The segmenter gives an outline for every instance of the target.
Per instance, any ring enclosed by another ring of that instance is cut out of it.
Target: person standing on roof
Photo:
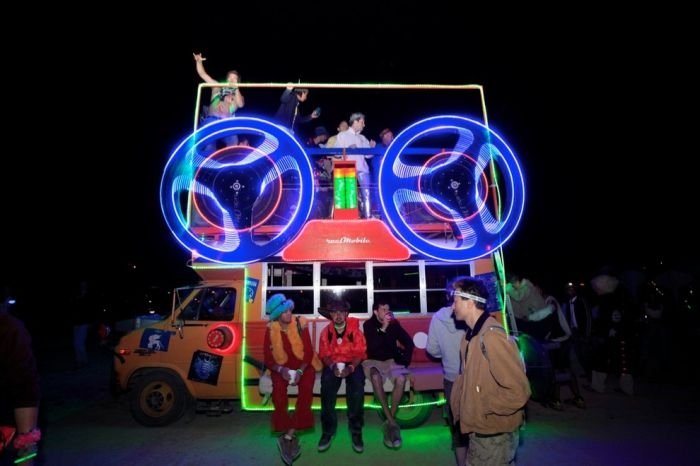
[[[373,140],[369,140],[361,133],[365,127],[365,115],[358,112],[352,114],[349,119],[350,126],[346,131],[339,133],[337,139],[335,148],[374,148],[377,143]],[[356,165],[357,182],[360,189],[361,213],[364,218],[371,218],[370,203],[370,173],[366,158],[371,158],[374,154],[349,154],[346,159],[355,161]]]
[[[205,110],[205,116],[202,123],[207,124],[219,120],[234,117],[237,110],[243,108],[245,104],[245,100],[238,87],[240,79],[240,74],[235,70],[231,70],[227,72],[225,83],[220,83],[212,78],[205,70],[203,63],[206,59],[201,54],[193,54],[196,64],[196,69],[198,74],[203,81],[212,84],[221,84],[221,87],[212,87],[210,103]],[[238,144],[238,135],[230,135],[220,139],[220,142],[225,146],[232,146]],[[214,151],[216,147],[216,142],[205,145],[204,153],[207,154]]]
[[[298,116],[300,104],[306,101],[310,90],[303,88],[295,88],[290,82],[280,97],[280,104],[276,113],[274,119],[287,128],[293,133],[296,124],[307,123],[320,116],[320,108],[315,109],[312,113],[306,116]]]
[[[196,70],[201,79],[207,83],[212,84],[222,84],[221,87],[212,87],[211,91],[210,108],[209,115],[221,118],[231,117],[235,115],[236,110],[244,107],[245,101],[243,96],[238,87],[240,79],[240,74],[235,70],[231,70],[227,72],[225,83],[220,83],[212,78],[205,70],[203,63],[206,59],[201,54],[193,54],[196,64]],[[225,97],[230,95],[231,97],[224,107],[220,105]]]

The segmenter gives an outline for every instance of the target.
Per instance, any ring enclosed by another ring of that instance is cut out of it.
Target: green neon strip
[[[443,397],[435,401],[412,404],[403,404],[399,405],[399,408],[407,408],[427,406],[433,406],[438,407],[446,404],[446,400]],[[243,408],[247,411],[256,412],[270,412],[274,410],[273,406],[261,406],[250,406]],[[363,406],[366,409],[380,410],[382,409],[381,405],[376,404],[373,402],[365,402]],[[336,409],[346,409],[347,405],[343,402],[336,403]],[[320,411],[321,407],[320,403],[314,403],[311,410]],[[290,406],[288,411],[293,411],[295,407]]]
[[[245,267],[242,297],[243,320],[242,329],[241,358],[239,361],[240,369],[240,392],[242,409],[246,410],[250,409],[248,405],[247,395],[245,383],[245,363],[247,351],[247,312],[248,308],[247,303],[247,288],[248,268]]]
[[[28,455],[24,456],[25,457],[18,458],[14,460],[14,464],[19,464],[32,459],[37,456],[37,452],[33,452]]]
[[[506,334],[510,334],[509,321],[507,313],[506,298],[506,287],[505,268],[502,253],[502,249],[499,248],[493,252],[493,262],[500,286],[501,302],[503,303],[501,311],[501,317]]]

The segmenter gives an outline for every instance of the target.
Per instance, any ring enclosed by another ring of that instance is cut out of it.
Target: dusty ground
[[[109,357],[95,354],[90,367],[80,371],[70,371],[58,363],[43,368],[44,401],[43,418],[45,437],[37,464],[56,465],[98,464],[102,466],[119,465],[281,465],[274,438],[269,430],[269,414],[239,411],[219,417],[195,416],[165,428],[144,428],[133,421],[125,404],[112,399],[108,389]],[[687,465],[699,464],[693,446],[700,436],[700,404],[696,387],[638,383],[638,395],[630,397],[614,392],[612,384],[607,394],[586,393],[587,410],[566,406],[563,412],[552,411],[534,402],[529,403],[529,420],[525,428],[519,455],[519,465]],[[338,435],[329,451],[322,453],[315,451],[320,429],[301,436],[303,452],[296,465],[454,465],[449,445],[449,435],[440,412],[437,408],[428,422],[419,428],[403,431],[404,445],[399,451],[386,450],[381,441],[381,422],[374,412],[366,412],[365,451],[361,456],[353,452],[345,425],[345,417],[341,414]]]

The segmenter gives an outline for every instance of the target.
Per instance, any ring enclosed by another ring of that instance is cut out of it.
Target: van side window
[[[178,317],[179,319],[186,320],[215,321],[229,321],[233,320],[236,300],[237,296],[235,288],[211,287],[203,288],[182,289],[178,290],[178,299],[182,302],[187,302],[187,305],[183,308]]]

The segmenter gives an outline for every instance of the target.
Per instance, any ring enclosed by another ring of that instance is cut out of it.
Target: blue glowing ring
[[[195,256],[215,262],[229,264],[244,264],[263,260],[281,251],[298,233],[307,220],[312,209],[314,193],[314,180],[310,159],[299,142],[284,128],[262,119],[247,116],[215,121],[200,128],[182,141],[172,153],[163,172],[160,189],[161,209],[168,226],[177,240]],[[234,141],[245,137],[254,142],[254,147],[239,145]],[[224,147],[216,151],[216,145],[222,142]]]
[[[443,115],[418,121],[401,132],[388,147],[381,163],[378,179],[381,208],[392,231],[411,248],[422,255],[442,261],[457,262],[472,260],[489,254],[504,244],[516,230],[524,210],[525,194],[523,173],[516,157],[503,139],[496,133],[475,120],[459,116]],[[495,182],[491,165],[493,159],[497,182]]]

